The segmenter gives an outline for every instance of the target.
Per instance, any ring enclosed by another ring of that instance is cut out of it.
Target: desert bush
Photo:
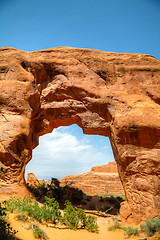
[[[51,222],[55,224],[56,222],[57,221],[61,219],[61,213],[59,208],[59,204],[54,198],[52,199],[46,197],[46,203],[41,207],[39,207],[38,202],[34,201],[33,201],[29,198],[18,198],[14,197],[5,202],[6,208],[7,210],[11,212],[15,211],[25,213],[29,214],[27,215],[34,218],[40,222],[47,221]]]
[[[139,233],[138,228],[134,228],[134,227],[129,226],[126,228],[124,228],[125,232],[125,236],[126,234],[128,238],[132,236],[132,235],[139,236]]]
[[[90,216],[86,216],[85,212],[82,209],[78,208],[77,210],[73,207],[72,203],[67,200],[66,199],[65,206],[62,217],[61,212],[59,208],[59,203],[53,198],[51,199],[47,197],[45,197],[45,202],[42,207],[39,207],[38,203],[28,198],[23,198],[25,199],[19,198],[14,197],[9,199],[9,200],[5,202],[6,208],[9,211],[13,212],[17,211],[18,212],[17,216],[19,216],[17,218],[22,221],[26,221],[28,217],[28,216],[37,220],[38,221],[43,223],[44,221],[49,222],[55,224],[58,222],[65,224],[70,228],[75,230],[79,227],[87,229],[88,231],[97,232],[98,229],[97,220],[95,217]]]
[[[15,211],[20,212],[26,212],[24,211],[28,212],[28,210],[31,204],[32,204],[32,200],[31,199],[26,197],[22,199],[23,198],[11,197],[9,200],[5,201],[5,206],[8,211],[13,212]]]
[[[34,237],[40,239],[44,239],[44,240],[48,239],[47,235],[41,230],[37,224],[33,224],[32,227],[34,235]]]
[[[15,217],[15,219],[20,221],[25,222],[28,220],[28,214],[22,213],[18,213]]]
[[[42,208],[44,211],[45,214],[47,212],[45,219],[45,220],[51,220],[51,222],[55,224],[56,222],[57,220],[57,222],[62,220],[62,216],[59,208],[59,203],[54,199],[56,198],[49,199],[51,198],[45,197],[45,201],[46,201],[43,207]],[[47,218],[47,216],[49,216],[48,219]]]
[[[113,225],[109,226],[108,231],[115,231],[117,229],[123,229],[124,230],[123,226],[122,225],[118,220],[119,219],[113,218],[112,217],[113,223]]]
[[[127,237],[131,237],[132,235],[139,236],[139,233],[143,233],[147,234],[148,237],[152,237],[155,233],[160,232],[160,218],[156,217],[151,220],[146,219],[145,222],[145,223],[140,224],[140,230],[137,229],[139,228],[130,227],[132,226],[127,227],[123,227],[122,225],[117,219],[113,218],[112,219],[114,223],[114,224],[109,227],[108,229],[109,231],[113,231],[117,229],[123,229],[125,231],[125,235],[127,235]]]
[[[115,223],[108,228],[109,231],[113,231],[117,229],[123,229],[125,231],[125,235],[127,235],[127,237],[131,237],[132,235],[139,236],[139,233],[143,233],[147,234],[148,237],[152,237],[155,233],[160,232],[160,218],[156,217],[151,220],[146,219],[145,222],[146,223],[140,224],[140,230],[137,229],[139,228],[130,227],[132,226],[127,227],[127,228],[122,226],[122,225],[117,219],[113,218],[113,221]]]
[[[82,210],[84,209],[78,208],[77,212],[79,220],[81,223],[81,228],[85,228],[86,226],[86,217],[87,219],[85,212]]]
[[[68,200],[65,202],[65,206],[63,219],[64,223],[70,228],[75,230],[76,229],[77,229],[79,222],[79,220],[78,215],[76,211],[70,202]]]
[[[86,217],[85,222],[85,226],[86,230],[87,230],[91,232],[98,232],[97,218],[93,216],[90,216],[90,215]]]
[[[16,231],[12,229],[12,228],[9,223],[5,220],[6,214],[6,209],[1,206],[1,202],[0,204],[0,239],[10,240],[14,240],[15,238]]]
[[[64,223],[70,228],[75,230],[79,227],[77,226],[81,226],[81,228],[85,228],[87,230],[92,232],[96,232],[98,231],[97,218],[89,215],[90,216],[86,216],[85,212],[80,208],[77,209],[77,212],[75,209],[69,201],[67,200],[65,204],[66,208],[64,210],[64,215],[63,220],[64,218]]]
[[[146,223],[140,224],[140,228],[142,232],[146,233],[148,237],[149,236],[150,237],[154,235],[155,233],[160,231],[160,218],[156,217],[151,220],[146,219],[145,222]]]

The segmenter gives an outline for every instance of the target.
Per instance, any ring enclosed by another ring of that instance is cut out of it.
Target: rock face
[[[27,179],[26,183],[30,184],[29,185],[29,186],[38,187],[39,186],[39,182],[34,173],[27,173]]]
[[[101,173],[99,172],[106,173],[118,173],[118,171],[116,162],[109,162],[108,164],[97,166],[92,167],[91,172],[96,172]]]
[[[83,192],[89,195],[92,194],[97,194],[114,193],[123,194],[124,192],[122,185],[120,181],[117,169],[116,163],[115,162],[111,162],[105,165],[97,166],[96,166],[91,169],[92,170],[83,174],[67,176],[59,180],[62,185],[62,186],[66,184],[72,184],[73,187],[81,189]]]
[[[26,164],[32,159],[32,149],[37,146],[39,137],[50,132],[55,128],[61,126],[66,126],[72,124],[78,124],[86,134],[97,134],[109,137],[118,167],[119,175],[123,185],[127,201],[121,206],[121,217],[127,219],[132,218],[136,221],[147,218],[151,218],[155,216],[160,216],[160,116],[160,62],[152,56],[140,54],[123,54],[103,52],[95,50],[80,49],[72,48],[56,48],[32,52],[26,52],[11,48],[6,47],[0,49],[0,150],[1,166],[4,170],[2,178],[15,193],[18,187],[25,188],[24,174]]]

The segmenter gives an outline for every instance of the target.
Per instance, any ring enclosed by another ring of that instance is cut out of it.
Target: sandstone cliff
[[[66,184],[71,184],[73,187],[81,189],[83,192],[89,195],[92,194],[99,194],[114,193],[123,194],[124,192],[122,185],[120,181],[117,169],[116,163],[115,162],[111,162],[107,164],[106,165],[96,166],[91,169],[91,171],[81,174],[77,175],[73,175],[67,176],[59,180],[62,185],[62,186]]]
[[[117,173],[118,175],[118,171],[116,162],[109,162],[108,164],[97,166],[92,167],[91,172],[98,172],[101,173],[99,172],[108,173]]]
[[[32,149],[38,145],[39,136],[51,132],[55,127],[77,124],[83,129],[84,133],[91,134],[97,134],[109,137],[117,164],[119,175],[123,185],[127,201],[121,206],[121,216],[126,219],[132,218],[136,221],[147,218],[151,218],[155,216],[160,216],[160,109],[160,62],[152,56],[141,54],[124,54],[103,52],[95,50],[68,48],[57,48],[49,49],[33,52],[26,52],[7,47],[0,48],[0,156],[1,162],[0,166],[5,170],[1,177],[7,185],[6,192],[16,192],[25,187],[24,174],[26,164],[32,159]]]
[[[29,186],[38,187],[40,183],[39,182],[39,181],[36,177],[34,173],[27,173],[27,178],[26,182]]]

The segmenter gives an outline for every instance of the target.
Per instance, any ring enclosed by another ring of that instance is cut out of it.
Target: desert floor
[[[125,240],[124,230],[108,231],[108,227],[113,223],[112,218],[98,217],[97,218],[97,222],[99,227],[99,231],[98,233],[94,233],[88,232],[89,231],[83,229],[74,231],[75,230],[65,229],[57,229],[50,227],[45,226],[47,225],[38,224],[40,229],[42,229],[46,234],[48,238],[48,240],[83,240],[81,239],[90,240],[119,240]],[[28,230],[26,229],[27,225],[26,223],[19,221],[18,222],[15,218],[16,215],[13,213],[9,213],[8,216],[8,221],[11,225],[11,226],[14,230],[18,231],[16,234],[16,239],[19,240],[35,240],[32,230]],[[10,196],[1,195],[0,198],[0,202],[4,202],[3,201],[8,199],[9,197]],[[129,240],[132,239],[137,239],[141,237],[139,236],[140,237],[135,236],[135,237],[126,238]],[[155,240],[155,238],[149,238],[149,240]],[[144,239],[147,240],[147,238]]]
[[[100,233],[93,233],[89,232],[86,230],[75,230],[77,231],[66,229],[57,229],[48,227],[44,225],[39,224],[39,226],[47,235],[49,240],[80,240],[84,239],[87,240],[102,240],[106,239],[109,240],[123,240],[125,239],[123,230],[116,230],[115,232],[111,232],[107,230],[107,229],[109,225],[108,223],[108,219],[104,218],[98,218],[99,232]],[[14,214],[10,214],[9,216],[9,220],[13,229],[17,230],[18,232],[16,235],[17,239],[22,240],[35,240],[32,230],[29,230],[25,229],[25,224],[15,220],[15,216]]]
[[[108,220],[112,221],[112,220],[108,218],[99,217],[98,216],[97,221],[99,227],[99,231],[98,233],[94,233],[88,232],[89,231],[83,229],[81,230],[76,230],[76,231],[68,229],[57,229],[45,226],[46,225],[38,224],[40,228],[41,229],[45,232],[48,238],[48,240],[83,240],[81,239],[90,240],[106,240],[104,239],[111,240],[125,240],[124,231],[120,230],[115,230],[117,231],[113,232],[108,231],[108,227],[111,225],[108,222]],[[26,224],[22,222],[15,220],[15,214],[12,213],[8,214],[8,220],[11,225],[12,228],[17,231],[16,236],[17,240],[35,240],[32,230],[28,230],[25,228]],[[4,202],[3,201],[8,199],[9,197],[10,196],[3,195],[1,194],[0,198],[0,202]]]

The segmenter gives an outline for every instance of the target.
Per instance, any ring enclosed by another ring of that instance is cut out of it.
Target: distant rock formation
[[[39,141],[39,137],[52,131],[54,128],[76,124],[82,128],[84,133],[89,134],[96,134],[109,137],[117,165],[121,181],[123,185],[126,197],[126,201],[121,207],[120,213],[122,218],[128,219],[132,218],[136,221],[144,220],[146,218],[160,217],[160,118],[160,62],[155,58],[149,55],[141,54],[112,53],[95,50],[71,48],[64,47],[48,49],[32,52],[27,52],[8,47],[0,48],[0,167],[4,170],[0,177],[7,184],[6,191],[11,194],[17,192],[28,192],[24,180],[25,167],[32,157],[32,149],[38,145]]]
[[[92,194],[98,194],[113,193],[124,194],[124,191],[121,183],[119,177],[117,169],[116,162],[111,162],[107,164],[106,165],[96,166],[92,168],[89,172],[83,174],[75,175],[70,175],[63,178],[59,180],[63,187],[67,182],[67,184],[71,184],[73,187],[81,189],[83,192],[89,195]]]
[[[26,182],[27,184],[28,182],[29,186],[38,187],[39,185],[39,181],[36,177],[34,173],[27,173],[27,178]]]
[[[109,162],[108,164],[97,166],[92,167],[91,172],[98,172],[101,173],[99,172],[108,173],[117,173],[118,175],[118,171],[116,162]]]

